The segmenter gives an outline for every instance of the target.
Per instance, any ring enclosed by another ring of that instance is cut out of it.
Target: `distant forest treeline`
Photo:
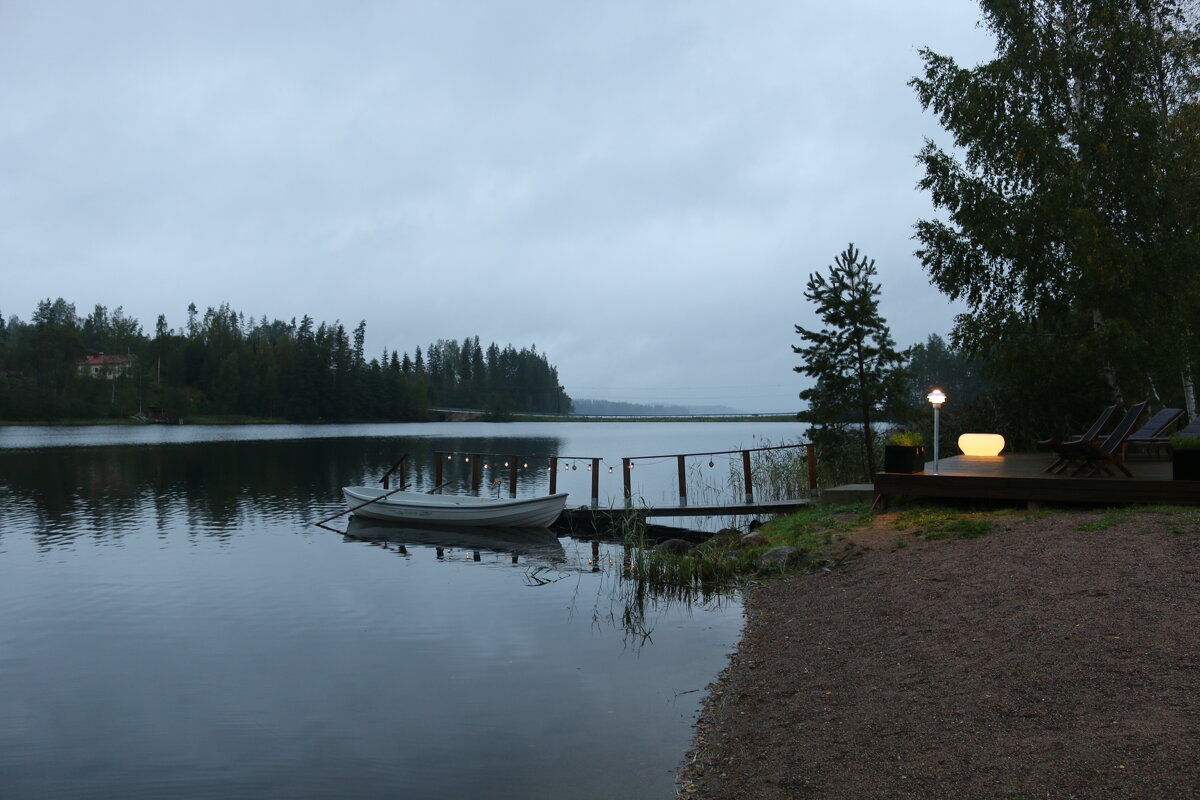
[[[583,416],[682,416],[706,414],[731,414],[738,413],[737,409],[721,406],[690,406],[659,404],[647,404],[591,399],[574,399],[572,403],[574,415]]]
[[[224,303],[201,314],[192,303],[183,329],[169,329],[164,315],[159,315],[152,335],[144,332],[139,321],[100,305],[81,319],[72,304],[61,299],[40,301],[30,322],[0,315],[0,419],[37,421],[70,418],[126,417],[159,406],[170,417],[237,415],[304,420],[424,420],[429,407],[446,406],[485,409],[497,419],[513,412],[570,413],[571,400],[559,383],[557,370],[536,347],[482,346],[477,335],[458,341],[442,339],[410,354],[386,350],[369,360],[364,350],[366,321],[348,332],[340,322],[316,324],[308,315],[290,322],[251,319]],[[131,369],[112,380],[80,373],[79,360],[96,353],[133,356]]]

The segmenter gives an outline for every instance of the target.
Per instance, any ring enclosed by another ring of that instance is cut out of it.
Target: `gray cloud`
[[[470,335],[545,350],[572,395],[641,401],[718,402],[753,410],[795,410],[801,378],[793,373],[793,324],[815,325],[801,294],[807,273],[824,268],[850,240],[878,261],[884,285],[883,308],[901,345],[947,330],[955,310],[929,286],[912,254],[911,223],[932,212],[916,189],[915,152],[937,129],[905,84],[920,69],[916,49],[926,44],[970,63],[989,53],[973,3],[936,0],[899,4],[873,0],[833,4],[774,2],[552,3],[28,2],[0,3],[0,206],[5,283],[0,311],[27,317],[39,298],[65,296],[85,312],[98,303],[123,308],[150,328],[159,312],[179,327],[189,301],[202,308],[224,302],[255,316],[367,322],[370,353]]]

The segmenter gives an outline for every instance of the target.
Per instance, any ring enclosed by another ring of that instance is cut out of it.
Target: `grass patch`
[[[984,535],[992,529],[992,517],[1009,512],[966,512],[938,506],[927,506],[915,508],[900,512],[896,518],[896,526],[931,541],[946,539],[973,539]]]
[[[1131,513],[1130,509],[1120,508],[1102,510],[1095,518],[1077,526],[1077,530],[1085,532],[1095,532],[1109,529],[1128,519]]]
[[[765,541],[758,545],[742,546],[741,534],[717,534],[685,553],[657,552],[645,536],[645,528],[640,519],[631,515],[625,525],[624,536],[630,555],[627,567],[627,577],[656,592],[683,597],[695,593],[705,593],[747,584],[756,580],[810,570],[828,564],[824,550],[836,534],[854,529],[871,518],[866,503],[848,506],[814,506],[792,514],[772,519],[757,531]],[[758,558],[769,549],[783,546],[796,548],[798,557],[788,565],[762,565]]]

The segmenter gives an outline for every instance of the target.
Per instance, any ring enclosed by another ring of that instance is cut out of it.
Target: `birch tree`
[[[996,38],[996,59],[971,68],[960,67],[952,58],[923,49],[924,73],[911,81],[921,103],[954,138],[949,150],[928,139],[917,157],[925,172],[920,184],[944,215],[916,224],[917,254],[934,284],[952,299],[964,301],[971,309],[957,324],[951,340],[971,352],[985,352],[1018,331],[1073,339],[1072,350],[1090,354],[1099,381],[1114,401],[1122,400],[1122,380],[1135,379],[1143,391],[1151,372],[1180,376],[1189,388],[1200,294],[1194,261],[1200,232],[1197,84],[1200,47],[1192,4],[1178,0],[981,0],[982,23]]]

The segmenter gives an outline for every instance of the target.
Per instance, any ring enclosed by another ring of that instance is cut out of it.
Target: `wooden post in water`
[[[591,507],[596,509],[599,505],[599,484],[600,462],[600,458],[591,458]]]
[[[806,447],[806,454],[808,478],[808,487],[811,492],[817,490],[817,482],[816,459],[814,445],[810,443]]]
[[[550,459],[549,494],[555,494],[557,491],[557,474],[558,458],[553,455]]]
[[[751,456],[749,450],[743,450],[742,455],[745,495],[745,503],[748,505],[753,503],[752,471],[751,466]]]
[[[677,458],[678,488],[679,502],[680,507],[687,505],[686,479],[685,464],[685,456],[680,454]]]
[[[628,457],[622,457],[623,481],[623,486],[625,506],[628,508],[631,504],[631,474],[632,464]]]
[[[510,472],[509,473],[509,489],[510,497],[515,498],[517,493],[518,465],[518,456],[513,455],[509,457]]]
[[[472,490],[473,494],[478,494],[481,485],[482,469],[482,457],[476,453],[467,457],[472,460],[471,472]]]
[[[435,467],[434,486],[439,487],[443,485],[443,468],[444,470],[443,459],[444,453],[439,452],[435,454]]]
[[[592,572],[600,572],[600,563],[599,540],[593,540],[591,548],[592,550]]]

